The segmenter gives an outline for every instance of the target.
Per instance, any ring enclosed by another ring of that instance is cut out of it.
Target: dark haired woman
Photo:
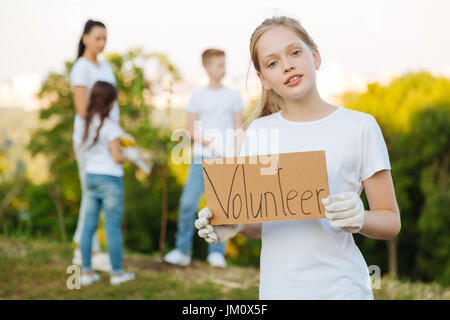
[[[112,266],[110,284],[116,284],[135,279],[133,274],[123,272],[122,241],[121,224],[123,212],[123,169],[121,164],[129,159],[120,150],[120,139],[124,134],[119,124],[109,117],[110,112],[113,108],[117,95],[115,87],[107,82],[97,81],[92,88],[83,126],[82,144],[86,176],[85,177],[86,188],[85,192],[86,210],[81,239],[82,267],[83,273],[81,279],[81,285],[88,285],[95,281],[99,280],[98,274],[94,273],[91,266],[92,239],[98,225],[100,209],[105,211],[105,227],[107,239],[107,246]]]
[[[73,88],[73,94],[76,114],[75,119],[73,137],[75,154],[77,159],[82,195],[77,226],[74,236],[74,242],[79,246],[75,249],[73,263],[81,265],[81,253],[79,248],[85,215],[85,180],[83,156],[80,147],[82,133],[80,129],[87,110],[87,101],[92,87],[96,81],[101,80],[115,85],[116,81],[113,71],[108,62],[104,61],[98,60],[98,55],[104,50],[106,42],[106,27],[102,22],[90,20],[85,25],[81,38],[79,42],[77,59],[71,70],[70,78]],[[101,253],[97,232],[93,241],[93,259],[92,264],[95,269],[107,272],[111,270],[111,265],[108,254]],[[109,116],[114,122],[119,123],[119,107],[116,100],[114,106]]]

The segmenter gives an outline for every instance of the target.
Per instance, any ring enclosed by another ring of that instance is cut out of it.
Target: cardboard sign
[[[268,168],[267,160],[262,162],[258,156],[223,159],[222,164],[215,163],[211,160],[202,160],[207,207],[211,210],[213,216],[209,222],[213,225],[219,224],[254,223],[269,221],[275,221],[325,218],[324,209],[321,199],[328,197],[329,193],[325,151],[289,153],[273,155],[270,168]]]

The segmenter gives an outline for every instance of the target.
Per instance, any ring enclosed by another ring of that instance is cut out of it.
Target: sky
[[[51,71],[63,71],[65,61],[74,59],[84,23],[90,18],[104,22],[107,26],[108,40],[105,52],[123,53],[132,48],[140,47],[149,52],[165,53],[180,71],[185,83],[205,83],[207,77],[201,65],[200,52],[209,47],[219,47],[227,52],[227,82],[241,85],[245,79],[250,63],[248,46],[251,33],[264,19],[274,15],[285,14],[299,19],[318,45],[322,60],[322,67],[318,74],[319,88],[328,93],[338,92],[350,87],[362,86],[368,81],[386,81],[392,76],[411,71],[427,70],[439,74],[450,76],[450,0],[364,0],[345,0],[341,1],[325,0],[306,1],[302,0],[229,0],[225,1],[183,0],[147,1],[134,0],[120,1],[93,0],[87,1],[59,0],[0,0],[0,82],[16,83],[17,87],[25,87],[37,79],[42,79]],[[0,87],[0,100],[3,92]]]

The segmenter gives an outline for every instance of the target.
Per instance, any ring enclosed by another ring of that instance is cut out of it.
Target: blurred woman
[[[116,81],[112,68],[108,62],[103,60],[98,59],[99,54],[103,52],[106,44],[107,35],[105,26],[102,22],[90,20],[85,24],[81,38],[79,42],[77,59],[71,70],[70,78],[73,89],[73,95],[76,114],[75,119],[73,135],[74,148],[77,161],[82,193],[78,221],[74,237],[74,241],[77,245],[74,254],[73,264],[81,265],[81,253],[80,249],[81,234],[85,218],[86,203],[85,198],[86,187],[85,178],[85,165],[81,147],[83,119],[86,115],[87,109],[87,101],[92,87],[96,81],[100,80],[115,85]],[[92,264],[94,269],[107,272],[111,270],[111,265],[108,254],[101,253],[98,236],[96,231],[92,244],[92,249],[93,255]],[[119,124],[119,107],[116,99],[108,118]]]

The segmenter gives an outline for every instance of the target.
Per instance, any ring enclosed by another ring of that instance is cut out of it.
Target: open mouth
[[[287,80],[284,84],[289,86],[293,86],[298,84],[300,81],[303,75],[301,74],[295,74],[288,78]]]

